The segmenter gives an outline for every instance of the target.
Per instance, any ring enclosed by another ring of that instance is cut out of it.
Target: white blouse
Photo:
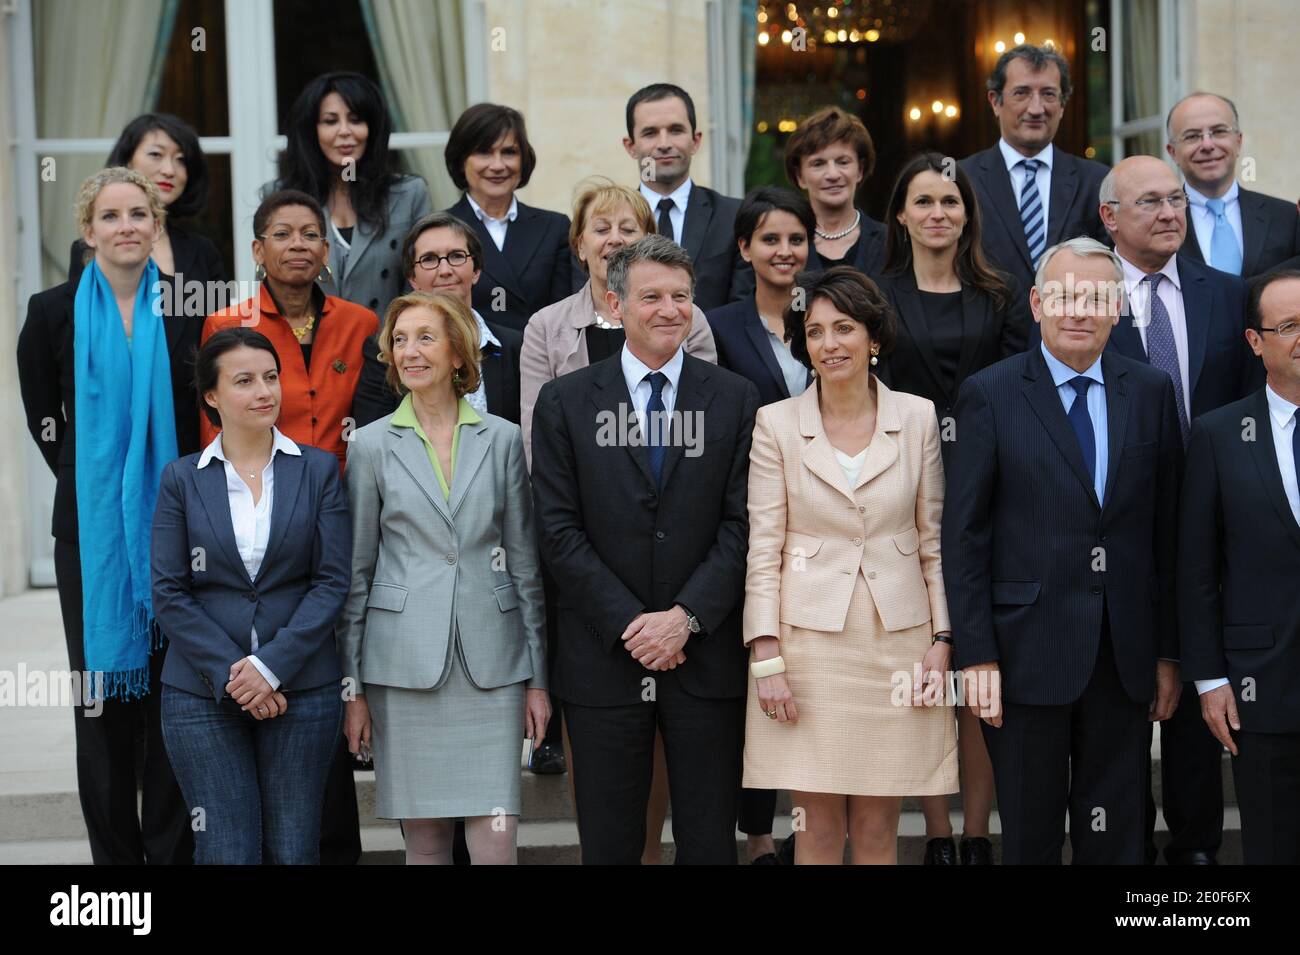
[[[854,488],[864,463],[868,448],[865,448],[855,456],[850,456],[838,449],[834,449],[835,456],[844,473],[850,489]]]

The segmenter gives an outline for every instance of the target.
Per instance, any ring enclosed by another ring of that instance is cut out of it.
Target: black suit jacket
[[[1011,275],[1027,293],[1035,279],[1016,194],[1000,148],[996,145],[963,159],[959,165],[971,177],[982,215],[982,244],[986,255],[995,267]],[[1110,239],[1101,223],[1099,213],[1099,185],[1109,170],[1103,164],[1071,155],[1054,146],[1045,248],[1070,238],[1086,235],[1110,245]]]
[[[501,343],[501,347],[488,346],[481,355],[481,368],[489,412],[517,424],[520,420],[520,356],[523,340],[521,332],[484,320],[488,327]],[[363,364],[353,399],[352,414],[358,429],[395,411],[401,399],[386,382],[386,366],[380,363],[377,336],[369,336],[362,345]]]
[[[476,232],[483,247],[484,258],[481,277],[473,288],[472,305],[484,318],[522,333],[529,318],[540,309],[572,294],[571,254],[568,242],[570,220],[566,215],[529,206],[519,201],[517,218],[508,227],[503,249],[498,250],[486,227],[473,212],[467,197],[463,195],[459,202],[446,211],[457,217]]]
[[[860,235],[853,261],[848,263],[874,280],[883,272],[885,260],[885,250],[886,230],[883,224],[861,211]],[[813,242],[809,246],[805,271],[810,273],[823,271],[827,267],[818,253]]]
[[[709,188],[693,183],[688,198],[681,243],[691,257],[695,272],[694,304],[706,312],[738,297],[738,293],[733,291],[733,285],[752,291],[753,285],[752,270],[740,255],[734,236],[734,221],[742,200],[722,195]],[[652,203],[652,214],[657,220],[658,214]]]
[[[965,286],[962,291],[963,336],[955,380],[948,380],[941,370],[933,349],[931,334],[913,272],[909,270],[879,278],[879,287],[895,311],[897,333],[894,351],[880,363],[879,376],[890,388],[922,396],[933,402],[940,420],[950,416],[961,384],[972,373],[1025,350],[1030,319],[1027,298],[1011,281],[1009,308],[998,310],[990,296],[976,286]],[[943,445],[946,454],[952,442],[945,441]]]
[[[765,405],[791,397],[783,374],[770,345],[767,328],[759,315],[753,294],[745,299],[716,308],[706,315],[714,340],[718,355],[718,365],[742,376],[754,384],[758,391],[761,404]]]
[[[548,382],[541,389],[534,418],[532,475],[541,552],[556,583],[557,623],[552,689],[560,698],[584,706],[621,706],[641,702],[645,678],[676,681],[689,694],[709,698],[743,698],[747,677],[741,623],[748,540],[747,487],[749,450],[759,394],[747,380],[687,354],[674,410],[690,416],[697,444],[689,455],[679,440],[667,452],[661,489],[656,490],[646,448],[623,440],[611,442],[610,423],[636,419],[618,354],[610,358]],[[634,660],[619,638],[637,614],[667,610],[679,603],[699,618],[704,633],[690,637],[684,648],[686,662],[674,670],[651,673]]]
[[[1244,731],[1300,734],[1300,591],[1295,586],[1300,569],[1300,528],[1286,498],[1277,459],[1265,393],[1262,388],[1245,398],[1206,415],[1193,424],[1181,497],[1178,578],[1178,602],[1182,644],[1182,675],[1189,680],[1229,677]],[[1252,441],[1244,437],[1253,426]]]
[[[73,543],[78,542],[75,473],[75,364],[73,359],[75,284],[65,283],[30,297],[27,318],[19,335],[17,355],[20,387],[28,429],[57,480],[51,534],[58,540]],[[199,450],[198,400],[195,393],[193,359],[198,347],[205,315],[176,317],[164,316],[164,327],[171,364],[172,390],[179,454],[183,456]],[[53,440],[47,440],[46,422],[53,422]]]
[[[1260,364],[1244,339],[1246,287],[1242,279],[1187,259],[1180,252],[1176,258],[1176,266],[1182,286],[1182,296],[1188,336],[1188,378],[1191,393],[1188,410],[1190,419],[1237,400],[1259,386]],[[1136,322],[1146,318],[1125,313],[1113,330],[1107,348],[1132,359],[1143,362],[1149,361]]]
[[[958,668],[998,660],[1004,700],[1020,704],[1053,705],[1075,702],[1088,685],[1097,657],[1106,612],[1118,671],[1125,692],[1135,702],[1149,702],[1154,695],[1157,658],[1178,659],[1175,601],[1177,494],[1183,454],[1171,380],[1162,372],[1107,351],[1102,359],[1108,421],[1108,466],[1104,502],[1100,508],[1076,438],[1041,350],[1033,349],[978,372],[962,383],[956,408],[956,440],[943,517],[942,558]]]
[[[167,230],[171,243],[176,273],[187,283],[226,282],[229,275],[216,245],[203,235],[188,232],[174,225],[169,225]],[[75,290],[84,269],[83,258],[88,250],[83,241],[79,239],[74,241],[71,248],[68,279]],[[213,311],[225,308],[224,295]]]
[[[1248,279],[1269,271],[1283,263],[1300,255],[1300,215],[1295,204],[1278,198],[1238,187],[1243,237],[1243,257],[1241,277]],[[1187,233],[1179,254],[1185,259],[1205,264],[1192,215],[1189,210],[1187,217]]]

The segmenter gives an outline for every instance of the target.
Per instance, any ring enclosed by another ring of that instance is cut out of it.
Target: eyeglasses
[[[1013,102],[1022,103],[1029,101],[1036,91],[1041,99],[1044,104],[1054,104],[1060,99],[1060,92],[1054,88],[1047,88],[1036,90],[1026,87],[1017,87],[1010,90],[1007,94]]]
[[[1183,146],[1198,145],[1207,136],[1216,143],[1225,143],[1230,141],[1234,136],[1240,132],[1238,129],[1224,125],[1219,125],[1209,129],[1197,130],[1187,130],[1179,136],[1177,142]]]
[[[416,264],[425,271],[432,271],[438,269],[444,258],[451,267],[456,268],[463,266],[470,260],[469,254],[462,250],[454,250],[444,256],[439,256],[432,253],[427,253],[416,260]]]
[[[1185,193],[1180,193],[1163,197],[1146,197],[1130,203],[1125,203],[1118,200],[1110,200],[1105,204],[1113,206],[1131,205],[1144,215],[1156,215],[1163,204],[1167,203],[1172,211],[1182,211],[1188,204],[1188,199]]]
[[[309,245],[319,245],[323,240],[323,236],[314,229],[308,229],[296,233],[286,229],[278,229],[271,233],[255,236],[264,242],[269,238],[278,243],[287,243],[296,235],[300,236],[303,241]]]
[[[1293,338],[1300,334],[1300,321],[1287,321],[1277,326],[1271,327],[1260,327],[1259,332],[1271,332],[1277,334],[1280,339]]]

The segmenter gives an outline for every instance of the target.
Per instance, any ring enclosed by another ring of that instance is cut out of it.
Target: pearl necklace
[[[595,314],[595,323],[598,328],[605,330],[621,330],[624,326],[613,324],[604,319],[597,311]]]
[[[843,238],[853,232],[860,225],[861,213],[859,209],[856,213],[853,223],[846,229],[838,233],[830,234],[826,233],[820,228],[815,228],[816,235],[822,239],[831,241]]]

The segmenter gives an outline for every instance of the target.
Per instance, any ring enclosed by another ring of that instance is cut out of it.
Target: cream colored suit
[[[877,426],[855,484],[851,488],[822,425],[817,386],[798,397],[761,407],[756,418],[749,479],[750,532],[744,622],[746,644],[763,635],[779,636],[799,722],[779,723],[763,715],[751,677],[747,714],[744,786],[854,795],[926,795],[957,790],[955,718],[953,707],[923,708],[910,706],[915,672],[936,633],[950,630],[939,556],[944,481],[936,416],[931,401],[891,390],[877,380]]]

